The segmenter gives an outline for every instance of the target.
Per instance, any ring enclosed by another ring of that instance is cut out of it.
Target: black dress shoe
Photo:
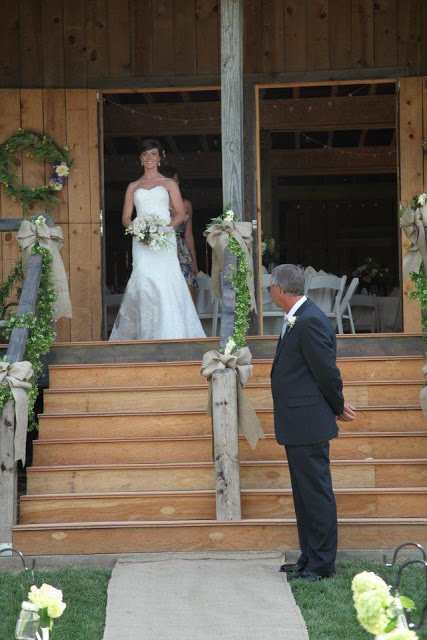
[[[290,563],[281,565],[281,566],[279,571],[288,573],[293,572],[300,572],[304,570],[304,565],[302,565],[297,562],[298,563]]]
[[[298,574],[294,575],[290,577],[290,580],[297,580],[305,582],[316,582],[325,579],[333,577],[335,573],[331,573],[327,575],[320,575],[316,573],[308,571],[302,571]]]

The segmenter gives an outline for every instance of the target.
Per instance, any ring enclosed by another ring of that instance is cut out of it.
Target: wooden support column
[[[222,0],[221,5],[221,119],[222,153],[223,201],[224,206],[230,204],[233,210],[241,218],[243,214],[243,0]]]
[[[14,460],[15,408],[13,400],[9,400],[4,407],[0,422],[1,435],[0,440],[0,504],[1,508],[0,527],[0,551],[12,547],[12,527],[16,524],[17,516],[17,466]]]
[[[216,515],[218,520],[241,520],[240,482],[239,467],[239,449],[237,423],[237,381],[235,372],[230,369],[214,371],[212,378],[212,394],[214,458],[216,477]]]

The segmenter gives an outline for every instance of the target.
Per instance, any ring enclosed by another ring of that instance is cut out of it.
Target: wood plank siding
[[[175,78],[199,76],[202,85],[204,76],[217,76],[219,72],[220,42],[220,0],[93,0],[20,0],[4,3],[0,25],[0,87],[45,88],[101,86],[104,79],[106,87],[113,87],[112,80],[139,78],[167,78],[172,85]],[[405,75],[418,75],[427,70],[427,48],[423,27],[427,21],[426,3],[420,0],[281,0],[244,0],[244,73],[249,74],[285,74],[291,72],[309,73],[313,79],[317,71],[402,68]]]
[[[59,341],[78,340],[96,340],[100,338],[101,324],[101,296],[100,273],[101,252],[99,222],[100,201],[99,194],[97,101],[96,90],[40,89],[0,89],[0,141],[4,141],[20,127],[31,129],[50,135],[60,145],[72,145],[73,168],[63,190],[59,193],[60,205],[53,206],[51,213],[57,223],[61,225],[64,235],[64,246],[62,254],[69,282],[74,316],[71,320],[63,318],[58,321],[58,337]],[[33,187],[45,184],[52,169],[50,165],[31,160],[24,155],[17,169],[18,176]],[[9,273],[18,254],[15,233],[7,233],[2,239],[1,278]],[[22,217],[22,206],[13,201],[0,189],[0,218]],[[37,212],[44,212],[43,207],[37,207]]]

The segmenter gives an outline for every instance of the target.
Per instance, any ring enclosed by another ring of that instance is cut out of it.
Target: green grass
[[[104,630],[107,595],[107,589],[111,574],[111,570],[103,569],[72,569],[67,568],[47,571],[35,570],[34,581],[29,573],[0,572],[0,639],[5,640],[13,640],[16,622],[19,614],[21,603],[26,597],[32,583],[38,586],[45,582],[63,591],[63,599],[67,606],[62,616],[55,621],[53,631],[51,635],[52,640],[102,640]]]
[[[290,581],[293,594],[307,625],[310,640],[372,640],[373,636],[364,630],[357,621],[352,599],[351,585],[352,577],[362,571],[374,571],[388,583],[392,581],[384,564],[361,560],[359,561],[342,561],[337,564],[337,573],[334,578],[314,583],[301,583]],[[410,566],[404,571],[400,592],[415,601],[418,610],[413,614],[416,621],[417,611],[421,612],[426,597],[423,567]],[[420,640],[427,640],[427,621],[423,629],[417,632]],[[393,579],[397,572],[393,570]]]

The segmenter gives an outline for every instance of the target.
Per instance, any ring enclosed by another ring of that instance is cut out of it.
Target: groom
[[[275,268],[271,275],[270,293],[274,303],[285,311],[285,320],[273,363],[271,375],[276,441],[285,446],[291,480],[301,554],[296,564],[283,564],[280,570],[292,573],[291,579],[312,582],[332,576],[335,572],[334,564],[337,550],[337,516],[330,471],[329,452],[329,441],[338,435],[336,420],[350,421],[355,418],[355,409],[344,401],[341,376],[336,364],[336,340],[333,325],[324,313],[309,299],[304,296],[304,273],[300,267],[290,264],[284,264]]]

